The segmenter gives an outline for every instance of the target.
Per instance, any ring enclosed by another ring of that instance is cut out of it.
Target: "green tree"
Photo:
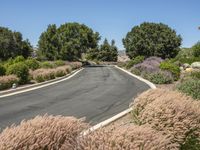
[[[31,55],[32,50],[32,46],[30,44],[28,40],[23,40],[22,34],[19,32],[13,32],[7,28],[3,27],[0,27],[0,60],[6,60],[10,58],[13,58],[17,56],[21,55],[26,58]]]
[[[38,44],[39,48],[38,52],[40,57],[42,56],[49,60],[54,60],[58,59],[67,60],[71,61],[80,59],[82,54],[83,53],[84,53],[89,49],[96,49],[98,45],[99,38],[100,40],[99,33],[95,32],[84,24],[74,23],[67,23],[60,26],[57,30],[55,25],[50,25],[47,29],[47,31],[43,32],[41,36]]]
[[[104,61],[117,61],[118,51],[117,52],[117,47],[115,46],[115,42],[116,41],[112,40],[111,45],[109,43],[107,39],[106,38],[101,46],[100,44],[100,48],[98,52],[97,59],[97,60]]]
[[[41,59],[48,60],[54,60],[59,59],[59,52],[60,48],[58,35],[57,32],[57,28],[55,24],[53,24],[48,26],[46,31],[41,34],[38,44],[39,50],[37,51],[38,55]]]
[[[126,37],[123,40],[124,47],[126,48],[126,52],[127,54],[131,59],[137,56],[141,55],[147,57],[152,56],[156,56],[164,58],[174,58],[180,50],[179,46],[181,45],[181,40],[182,42],[181,36],[176,34],[176,31],[172,29],[168,26],[164,24],[160,23],[159,24],[155,23],[149,23],[145,22],[138,26],[133,27],[131,31],[127,33]]]

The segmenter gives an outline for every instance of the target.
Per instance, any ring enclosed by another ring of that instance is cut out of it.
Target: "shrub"
[[[116,128],[108,130],[104,129],[100,129],[87,135],[80,139],[80,145],[79,147],[85,150],[97,150],[95,149],[102,150],[154,150],[163,149],[163,150],[167,149],[171,149],[178,150],[178,145],[176,144],[171,144],[170,139],[158,132],[147,126],[137,126],[132,124],[130,125],[119,126]]]
[[[13,60],[13,64],[14,63],[24,62],[25,60],[26,59],[22,56],[18,56]]]
[[[200,42],[199,42],[195,44],[192,48],[194,56],[195,57],[199,57],[200,55]]]
[[[66,70],[67,69],[63,67],[59,67],[55,69],[55,76],[57,77],[61,77],[66,75],[67,74]]]
[[[195,79],[196,79],[200,80],[200,71],[194,71],[192,72],[191,72],[190,76]]]
[[[54,65],[51,63],[47,61],[41,63],[41,68],[47,68],[45,69],[54,68]]]
[[[27,149],[32,150],[66,150],[73,150],[77,149],[78,141],[78,137],[80,136],[80,132],[86,128],[87,124],[83,123],[82,121],[77,119],[73,117],[53,116],[50,116],[44,115],[46,116],[38,116],[33,119],[27,121],[23,121],[17,126],[14,125],[10,127],[5,129],[0,135],[0,149],[3,150],[7,150],[16,149],[23,150]]]
[[[159,67],[160,64],[163,60],[161,58],[157,57],[150,57],[146,59],[141,63],[134,65],[134,68],[138,69],[139,70],[141,71],[139,72],[151,73],[158,72],[160,70]]]
[[[82,67],[82,63],[80,62],[72,62],[68,64],[72,67],[72,70],[78,69],[78,68]]]
[[[168,84],[173,82],[173,78],[170,72],[166,71],[161,71],[153,73],[152,73],[148,75],[147,76],[146,78],[152,82],[156,84]]]
[[[5,67],[4,66],[0,64],[0,76],[1,76],[5,75],[6,71]]]
[[[12,74],[16,75],[19,79],[19,83],[22,84],[24,84],[28,82],[29,80],[29,70],[27,66],[22,62],[21,62],[14,64],[8,67],[7,72],[6,70],[7,75],[11,75]]]
[[[34,71],[31,73],[32,78],[38,82],[42,82],[56,78],[55,77],[55,69],[38,69]]]
[[[126,66],[127,69],[129,69],[135,65],[142,62],[144,60],[144,56],[138,56],[128,62]]]
[[[57,66],[64,66],[65,65],[65,61],[59,60],[58,60],[53,63]]]
[[[139,76],[140,74],[141,76],[141,71],[140,70],[133,67],[132,69],[131,67],[131,73],[132,73]]]
[[[161,70],[166,70],[171,72],[174,78],[174,80],[178,80],[180,77],[180,70],[179,66],[176,65],[167,61],[162,61],[164,62],[161,62],[160,66],[159,66]]]
[[[180,83],[177,85],[177,89],[182,92],[187,94],[187,95],[191,96],[195,99],[199,99],[200,101],[200,80],[188,78],[189,79],[184,80]]]
[[[38,69],[39,67],[40,69],[40,64],[36,59],[32,59],[32,57],[30,60],[30,58],[25,61],[25,62],[29,69],[34,70]]]
[[[2,90],[6,89],[11,88],[14,83],[18,84],[17,83],[19,82],[19,78],[18,80],[17,76],[13,75],[9,75],[7,76],[1,76],[0,79],[0,90]]]
[[[166,135],[169,135],[172,139],[170,140],[174,143],[178,143],[181,147],[181,145],[187,142],[189,135],[192,136],[197,137],[196,141],[199,142],[196,144],[197,146],[200,141],[200,101],[195,101],[190,97],[176,91],[172,91],[160,89],[156,89],[154,90],[149,90],[143,93],[135,99],[133,105],[132,104],[133,109],[138,111],[137,119],[143,124],[147,124],[154,129]],[[191,147],[194,145],[190,145]]]

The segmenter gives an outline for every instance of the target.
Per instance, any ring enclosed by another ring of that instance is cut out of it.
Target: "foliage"
[[[164,89],[152,89],[143,93],[137,97],[134,101],[132,106],[133,110],[137,110],[137,118],[143,125],[147,125],[152,128],[159,132],[161,132],[171,138],[171,142],[175,143],[179,145],[179,149],[184,145],[190,146],[190,148],[196,145],[196,149],[200,143],[199,144],[200,138],[200,126],[199,122],[200,118],[200,111],[199,109],[200,105],[200,101],[195,101],[190,97],[177,91],[173,91]],[[187,145],[189,144],[196,144],[194,145]],[[189,138],[192,137],[192,139]]]
[[[199,99],[200,101],[200,80],[195,79],[191,78],[187,78],[189,79],[184,80],[180,83],[177,85],[177,89],[182,92],[187,94],[187,95],[191,96],[195,99]]]
[[[14,83],[16,84],[20,81],[19,80],[15,75],[10,75],[6,76],[1,76],[0,79],[0,90],[2,90],[6,89],[11,88]]]
[[[179,47],[181,44],[182,39],[181,39],[180,35],[177,35],[175,30],[172,29],[168,26],[164,24],[160,23],[158,24],[145,22],[138,26],[133,27],[131,31],[127,33],[126,37],[123,40],[124,47],[126,48],[126,52],[127,54],[131,59],[139,55],[147,57],[152,56],[157,56],[163,58],[163,59],[168,58],[172,58],[176,56],[179,50]]]
[[[82,120],[74,118],[75,117],[55,116],[50,116],[47,115],[43,116],[37,116],[34,118],[30,120],[26,121],[25,120],[21,122],[19,126],[13,125],[8,128],[4,129],[4,130],[0,135],[0,149],[3,150],[17,150],[15,149],[22,150],[75,150],[79,150],[78,147],[78,140],[81,132],[87,128],[87,124],[82,121]]]
[[[19,78],[19,82],[20,84],[24,84],[28,82],[29,80],[29,71],[28,66],[23,63],[24,62],[20,62],[9,66],[6,72],[7,75],[12,75],[12,74],[17,76]]]
[[[17,63],[26,61],[24,60],[26,59],[22,56],[16,56],[18,57],[14,58],[12,63]]]
[[[41,62],[41,68],[54,68],[54,64],[47,61],[43,61],[45,62]]]
[[[1,63],[0,66],[0,76],[1,76],[5,75],[6,71],[6,69]]]
[[[160,71],[158,72],[152,73],[147,75],[146,78],[152,82],[156,84],[168,84],[173,82],[173,78],[170,72],[164,71]]]
[[[99,61],[115,62],[117,61],[118,54],[117,47],[115,46],[115,42],[116,41],[112,40],[110,45],[107,39],[105,39],[102,45],[101,44],[99,49],[91,49],[88,51],[87,52],[87,59],[89,59]]]
[[[57,60],[53,63],[57,66],[64,66],[65,65],[65,61],[59,60]]]
[[[82,67],[82,63],[80,62],[70,62],[72,63],[67,64],[71,66],[72,70],[78,69],[78,68]]]
[[[38,82],[42,82],[56,78],[55,77],[55,70],[53,69],[38,69],[32,72],[31,73],[32,78],[36,81]]]
[[[194,57],[200,57],[200,42],[199,42],[195,44],[192,48],[194,55]]]
[[[128,62],[126,66],[127,69],[129,69],[135,65],[142,62],[144,60],[144,56],[138,56]]]
[[[159,66],[161,70],[166,70],[171,72],[174,78],[174,80],[178,80],[180,77],[180,70],[179,66],[175,65],[176,64],[171,63],[168,61],[164,61],[162,62],[161,62],[160,66]]]
[[[66,23],[57,28],[55,24],[51,25],[49,25],[46,31],[41,34],[38,44],[39,45],[39,49],[38,53],[39,57],[43,57],[44,59],[51,60],[57,60],[59,59],[71,61],[80,59],[81,58],[81,54],[86,52],[88,48],[89,49],[93,49],[97,48],[97,45],[100,38],[99,33],[95,32],[90,28],[83,24],[75,23]]]
[[[36,69],[40,68],[40,62],[35,59],[31,58],[30,58],[26,60],[25,63],[28,67],[28,68],[32,70],[36,70]]]
[[[142,73],[154,73],[160,71],[159,66],[160,64],[163,60],[161,58],[157,57],[150,57],[146,59],[141,63],[134,65],[133,67],[137,69]]]
[[[193,73],[192,71],[190,76],[195,79],[200,80],[200,71],[193,71]]]
[[[66,75],[67,74],[66,70],[67,69],[63,67],[59,67],[55,69],[55,76],[57,77],[61,77]]]
[[[196,136],[192,134],[190,136],[190,133],[186,139],[185,143],[181,144],[180,150],[199,150],[200,146],[200,142],[197,136]]]
[[[23,40],[22,35],[20,32],[14,32],[10,30],[9,29],[4,27],[0,27],[0,60],[6,60],[10,58],[13,58],[17,56],[21,55],[26,58],[31,55],[32,49],[32,48],[28,40]]]

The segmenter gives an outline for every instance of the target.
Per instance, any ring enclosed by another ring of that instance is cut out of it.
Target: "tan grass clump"
[[[131,124],[132,125],[118,127],[112,130],[100,129],[99,130],[94,132],[87,135],[81,139],[80,138],[79,149],[82,150],[143,150],[141,149],[148,150],[166,150],[168,149],[173,150],[177,150],[178,145],[174,144],[171,143],[169,138],[154,130],[153,129],[146,126],[138,126]]]
[[[188,137],[188,136],[192,135],[196,137],[200,140],[200,102],[198,101],[193,100],[192,98],[185,95],[176,91],[172,91],[160,89],[156,89],[154,90],[150,90],[142,94],[137,98],[133,104],[133,113],[137,112],[137,118],[140,122],[142,124],[149,124],[149,126],[157,130],[157,131],[161,131],[164,134],[169,135],[173,138],[173,142],[176,142],[180,144],[185,142]],[[136,118],[136,114],[135,113],[134,119]]]
[[[1,76],[0,79],[0,90],[7,89],[7,88],[11,88],[13,83],[18,83],[19,82],[19,78],[17,76],[13,75],[8,75],[6,76]]]
[[[73,71],[74,69],[78,69],[78,68],[82,67],[82,63],[80,62],[71,62],[68,64],[72,67]]]
[[[77,139],[81,131],[87,127],[87,125],[80,120],[77,119],[73,117],[52,116],[48,116],[46,115],[44,116],[38,116],[31,120],[27,121],[22,121],[20,125],[18,126],[11,126],[10,128],[6,128],[0,135],[0,150],[39,150],[43,149],[48,150],[72,150],[76,149],[77,145]]]

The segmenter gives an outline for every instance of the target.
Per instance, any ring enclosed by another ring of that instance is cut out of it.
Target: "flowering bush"
[[[141,71],[139,72],[146,73],[154,73],[159,71],[160,70],[159,67],[160,64],[163,60],[161,58],[157,57],[150,57],[146,59],[143,61],[143,62],[133,66],[135,68],[139,70]]]
[[[13,75],[9,75],[7,76],[1,76],[0,79],[0,90],[2,90],[6,89],[11,88],[14,83],[18,84],[17,83],[19,82],[19,78],[16,77],[18,76]]]
[[[174,143],[178,143],[182,148],[192,137],[196,142],[189,146],[197,145],[197,147],[200,143],[200,101],[194,101],[192,98],[180,93],[176,91],[172,91],[160,89],[154,90],[149,90],[143,93],[138,97],[134,101],[132,106],[134,111],[138,113],[134,113],[134,118],[140,121],[140,124],[147,124],[154,129],[166,135],[169,135],[172,139],[170,140]]]

